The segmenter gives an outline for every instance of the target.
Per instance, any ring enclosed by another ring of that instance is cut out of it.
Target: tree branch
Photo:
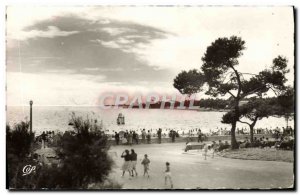
[[[256,116],[252,124],[250,124],[254,127],[257,121],[258,117],[259,116]]]
[[[225,80],[229,74],[233,74],[235,72],[231,71],[227,73],[226,73],[224,77],[223,76],[223,80],[222,83],[226,81]]]
[[[234,65],[230,65],[230,66],[233,70],[236,75],[238,83],[238,92],[236,97],[239,98],[240,98],[241,88],[242,84],[241,83],[240,76],[238,72],[233,66]]]
[[[228,92],[232,97],[236,98],[236,96],[234,96],[229,90]]]
[[[242,74],[251,75],[258,76],[258,74],[250,73],[246,73],[238,72]]]
[[[249,95],[253,94],[258,90],[262,88],[260,87],[258,88],[257,88],[247,93],[243,94],[242,95],[241,97],[243,98]]]
[[[278,94],[275,89],[272,89],[274,88],[270,86],[269,88],[274,92],[277,97],[278,95]]]
[[[243,123],[248,125],[251,126],[251,124],[247,122],[239,120],[237,120],[241,123]]]

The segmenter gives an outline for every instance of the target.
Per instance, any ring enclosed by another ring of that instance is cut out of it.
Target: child
[[[141,163],[144,167],[144,175],[143,175],[144,177],[146,173],[147,174],[149,179],[149,172],[148,174],[150,160],[148,159],[148,155],[146,154],[145,153],[143,161]]]
[[[165,178],[165,186],[167,184],[167,180],[169,180],[171,185],[171,188],[173,188],[173,184],[171,174],[170,167],[170,163],[168,162],[166,162]]]

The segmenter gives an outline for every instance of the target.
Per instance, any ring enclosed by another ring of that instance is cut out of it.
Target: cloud
[[[13,39],[22,40],[23,40],[40,37],[47,38],[52,38],[60,36],[68,36],[74,34],[79,33],[79,31],[61,31],[58,27],[54,26],[47,26],[49,27],[45,30],[38,30],[22,31],[17,34],[10,34],[7,36]]]
[[[201,59],[207,47],[215,40],[220,37],[239,36],[246,41],[246,49],[243,56],[239,58],[239,71],[256,72],[271,64],[273,58],[280,54],[288,57],[290,69],[294,67],[294,36],[293,11],[291,7],[185,7],[101,7],[77,8],[38,7],[34,8],[8,8],[7,30],[8,34],[7,45],[7,69],[9,73],[20,71],[20,66],[24,75],[29,74],[22,79],[34,79],[35,75],[42,75],[50,82],[44,86],[53,86],[48,89],[41,85],[36,86],[35,97],[48,98],[43,93],[58,93],[57,98],[60,102],[60,96],[74,96],[82,102],[90,102],[85,99],[93,97],[98,89],[119,90],[121,86],[128,91],[138,89],[147,91],[151,88],[163,91],[174,90],[172,86],[173,79],[182,69],[201,68]],[[63,76],[71,81],[63,90],[60,83],[64,83]],[[295,79],[292,70],[288,77],[290,84]],[[24,37],[19,43],[12,39],[21,35]],[[78,75],[85,75],[81,79],[87,79],[81,85]],[[81,86],[82,91],[76,91],[76,86]],[[35,82],[46,83],[39,78]],[[40,97],[37,89],[43,89]],[[26,80],[23,85],[28,85]],[[9,77],[13,79],[18,77]]]
[[[205,49],[205,46],[203,42],[203,37],[199,36],[169,36],[165,39],[161,40],[154,40],[149,44],[139,44],[130,51],[138,54],[140,60],[144,60],[151,66],[162,68],[170,68],[180,70],[200,67],[201,63],[201,53],[204,53]]]
[[[151,38],[147,35],[127,35],[125,36],[124,37],[124,38],[131,39],[146,39]]]
[[[132,48],[137,48],[138,46],[138,45],[134,40],[130,39],[128,39],[120,37],[114,40],[108,41],[99,40],[101,39],[90,40],[90,42],[99,44],[103,45],[103,46],[108,48],[119,49],[123,51],[124,52],[129,52],[134,53],[132,49],[131,51]]]
[[[93,68],[84,68],[84,70],[89,71],[98,71],[100,69],[97,67]]]
[[[149,66],[148,62],[141,60],[135,50],[144,48],[154,40],[159,39],[165,39],[168,33],[152,27],[137,24],[129,22],[119,22],[115,20],[101,19],[98,21],[84,18],[80,16],[68,15],[55,16],[57,17],[37,22],[23,28],[22,33],[34,32],[31,38],[19,42],[10,38],[8,39],[7,56],[7,71],[19,71],[22,66],[22,72],[29,73],[47,73],[51,72],[77,74],[84,74],[91,75],[104,74],[107,82],[128,82],[148,80],[155,80],[155,76],[160,75],[162,80],[170,80],[167,74],[170,70],[162,69],[158,70],[156,66]],[[108,31],[112,34],[103,31],[100,29],[115,29]],[[68,35],[69,36],[59,36],[57,35]],[[51,39],[45,36],[51,36]],[[101,22],[102,20],[107,22]]]
[[[122,71],[125,69],[121,68],[101,68],[95,67],[97,68],[84,68],[84,70],[89,71],[97,71],[104,72],[108,71],[113,72],[118,71]]]
[[[101,28],[100,30],[105,32],[113,36],[119,35],[121,34],[131,32],[129,33],[136,32],[136,30],[128,28],[124,28],[110,27],[104,27],[106,28]]]
[[[109,48],[120,49],[122,48],[120,46],[117,42],[113,41],[103,41],[99,39],[95,40],[91,40],[91,42],[94,42],[99,43],[104,46]]]
[[[117,39],[117,42],[121,44],[126,44],[124,45],[129,44],[134,44],[135,42],[135,41],[131,39],[127,39],[127,37],[125,38],[120,37],[122,38]]]
[[[110,24],[111,23],[110,20],[106,19],[105,19],[98,21],[99,23],[104,24]]]

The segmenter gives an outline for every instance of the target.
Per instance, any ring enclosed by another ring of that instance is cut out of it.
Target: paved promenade
[[[165,143],[163,144],[140,145],[128,146],[113,146],[110,151],[116,163],[114,167],[113,172],[110,177],[123,184],[123,188],[128,189],[167,189],[171,186],[164,186],[164,177],[165,163],[167,160],[170,164],[174,186],[175,189],[192,189],[201,188],[205,189],[234,188],[285,188],[292,187],[293,181],[293,163],[270,161],[244,160],[223,158],[218,156],[212,159],[209,155],[206,161],[201,151],[195,151],[183,152],[184,143]],[[130,149],[134,148],[138,156],[137,172],[140,174],[136,177],[129,179],[128,171],[123,179],[121,177],[121,167],[124,159],[120,158],[122,152],[126,149]],[[150,178],[142,177],[143,169],[141,162],[144,154],[148,154],[150,161]]]

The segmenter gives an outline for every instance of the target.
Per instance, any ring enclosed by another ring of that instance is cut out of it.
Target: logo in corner
[[[36,170],[36,166],[29,165],[25,165],[27,166],[24,166],[22,172],[23,170],[23,175],[21,176],[25,176],[30,174],[34,171]]]

